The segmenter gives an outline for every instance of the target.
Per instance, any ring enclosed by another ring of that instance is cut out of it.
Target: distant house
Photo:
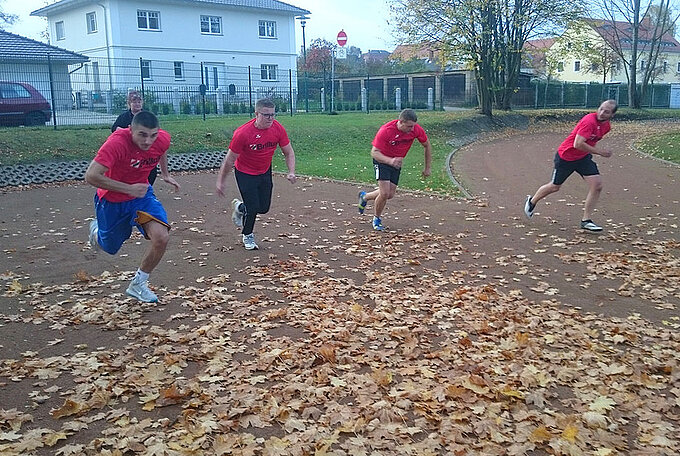
[[[366,53],[363,53],[361,57],[366,63],[373,62],[381,62],[386,61],[390,57],[390,53],[385,50],[370,50]]]
[[[524,43],[523,52],[522,72],[533,75],[537,77],[542,77],[546,75],[547,69],[546,54],[556,41],[556,38],[547,38],[543,39],[528,40]]]
[[[91,90],[124,89],[130,86],[132,81],[139,81],[151,85],[178,85],[197,86],[203,83],[209,91],[227,87],[234,82],[272,87],[289,86],[289,70],[296,70],[295,20],[299,15],[311,14],[307,10],[276,0],[144,0],[133,2],[126,0],[61,0],[32,12],[30,15],[47,17],[51,42],[91,57],[92,64],[85,69],[88,82],[97,84]]]
[[[392,53],[390,57],[391,59],[398,60],[405,62],[414,59],[422,60],[426,63],[440,66],[443,59],[442,53],[437,43],[427,42],[422,43],[398,45]]]
[[[71,109],[73,104],[71,96],[72,91],[69,70],[69,65],[82,65],[89,60],[87,56],[43,43],[15,34],[0,30],[0,80],[6,81],[25,82],[30,84],[38,90],[50,103],[55,110]],[[55,95],[55,100],[51,100],[53,91]]]
[[[605,60],[607,64],[607,82],[619,82],[626,81],[626,73],[623,62],[614,54],[613,49],[619,48],[630,57],[632,50],[632,34],[631,25],[627,22],[611,21],[592,19],[584,19],[586,40],[592,44],[601,46],[603,53],[609,54]],[[554,52],[567,55],[558,61],[556,71],[552,76],[560,80],[570,82],[603,82],[603,75],[602,62],[588,61],[588,57],[580,54],[577,49],[571,50],[572,43],[564,40],[552,39],[552,42],[548,40],[536,40],[525,45],[524,51],[529,51],[530,44],[535,50],[548,48],[544,56]],[[659,83],[677,82],[680,78],[680,42],[667,32],[661,39],[661,49],[656,64],[654,82]],[[649,62],[645,61],[654,32],[654,28],[649,19],[644,19],[639,29],[638,44],[638,72],[645,70]],[[545,56],[542,63],[538,61],[532,66],[535,71],[545,64]]]

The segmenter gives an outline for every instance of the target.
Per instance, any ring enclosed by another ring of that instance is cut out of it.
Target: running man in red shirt
[[[532,217],[537,203],[547,196],[560,190],[561,186],[574,171],[581,175],[588,185],[589,189],[585,202],[583,216],[580,225],[582,229],[593,232],[601,232],[603,228],[592,221],[591,217],[603,187],[602,179],[596,164],[592,159],[593,154],[608,157],[612,156],[612,151],[596,147],[597,143],[610,131],[610,120],[617,111],[618,106],[616,100],[606,100],[599,107],[596,113],[588,114],[581,119],[570,134],[559,147],[554,159],[554,169],[551,181],[539,188],[533,196],[528,195],[524,207],[525,214],[528,218]]]
[[[400,114],[398,119],[388,122],[381,127],[373,140],[371,152],[378,188],[370,193],[363,191],[359,192],[359,213],[363,214],[368,201],[375,200],[375,214],[372,220],[372,225],[375,230],[382,231],[384,228],[382,224],[382,213],[388,200],[394,197],[398,185],[403,159],[407,154],[415,139],[418,139],[424,148],[425,164],[422,174],[424,178],[431,174],[431,144],[423,128],[417,124],[416,112],[411,109],[404,109]]]
[[[216,187],[218,195],[225,196],[225,179],[233,168],[242,200],[234,199],[232,203],[232,220],[238,228],[242,228],[242,241],[247,250],[258,249],[253,232],[257,215],[267,213],[270,209],[273,186],[271,165],[273,156],[279,145],[283,153],[288,170],[287,179],[292,183],[296,182],[295,167],[295,154],[284,127],[275,120],[275,105],[271,99],[259,99],[255,106],[255,118],[240,127],[235,131],[217,177]]]
[[[89,244],[95,251],[101,249],[113,256],[132,234],[132,227],[136,227],[151,244],[127,290],[127,294],[143,302],[157,302],[158,298],[148,287],[148,276],[159,263],[167,247],[170,227],[165,209],[155,195],[148,179],[150,170],[160,164],[161,178],[177,190],[181,187],[169,174],[166,153],[170,146],[170,135],[159,128],[158,118],[152,112],[142,111],[134,115],[130,128],[119,129],[112,133],[99,150],[85,173],[85,181],[97,188],[94,200],[96,218],[90,223]]]

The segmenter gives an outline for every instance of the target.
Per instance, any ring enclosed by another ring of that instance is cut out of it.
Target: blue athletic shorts
[[[599,171],[596,164],[592,159],[592,154],[589,154],[585,157],[581,159],[573,161],[567,161],[561,158],[557,152],[554,159],[554,168],[552,176],[552,183],[556,185],[562,185],[571,174],[575,172],[582,176],[598,175]]]
[[[108,253],[114,255],[122,245],[132,234],[132,227],[136,227],[148,239],[142,225],[152,220],[156,221],[164,225],[170,230],[166,212],[159,200],[155,196],[153,189],[149,184],[147,193],[144,197],[122,202],[110,202],[104,199],[100,200],[96,193],[94,197],[95,212],[98,225],[98,241],[101,248]]]
[[[385,180],[390,182],[398,186],[400,175],[400,169],[377,161],[373,160],[375,175],[376,180],[381,181]]]

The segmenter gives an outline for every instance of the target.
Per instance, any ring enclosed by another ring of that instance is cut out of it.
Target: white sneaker
[[[246,250],[257,250],[258,248],[257,243],[256,245],[254,235],[255,234],[251,233],[247,235],[242,235],[243,243]]]
[[[525,202],[524,208],[524,212],[527,218],[531,218],[533,215],[535,208],[535,204],[532,204],[531,201],[532,196],[527,194],[527,198]]]
[[[580,224],[581,228],[588,231],[594,232],[598,232],[603,231],[602,227],[594,223],[591,219],[586,219],[588,220],[582,220]]]
[[[90,248],[96,252],[99,251],[100,247],[98,241],[98,223],[96,218],[90,222],[89,227],[89,233],[88,244]]]
[[[128,287],[126,291],[127,295],[135,298],[140,301],[145,302],[158,302],[158,298],[148,287],[147,281],[138,281],[133,279]]]
[[[238,209],[242,201],[235,198],[232,201],[232,205],[233,209],[231,217],[234,224],[239,228],[243,228],[243,218],[244,214]]]

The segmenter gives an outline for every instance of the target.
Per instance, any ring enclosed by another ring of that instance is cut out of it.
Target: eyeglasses
[[[272,113],[270,114],[258,112],[258,114],[259,114],[264,117],[268,119],[272,119],[276,117],[276,113]]]

